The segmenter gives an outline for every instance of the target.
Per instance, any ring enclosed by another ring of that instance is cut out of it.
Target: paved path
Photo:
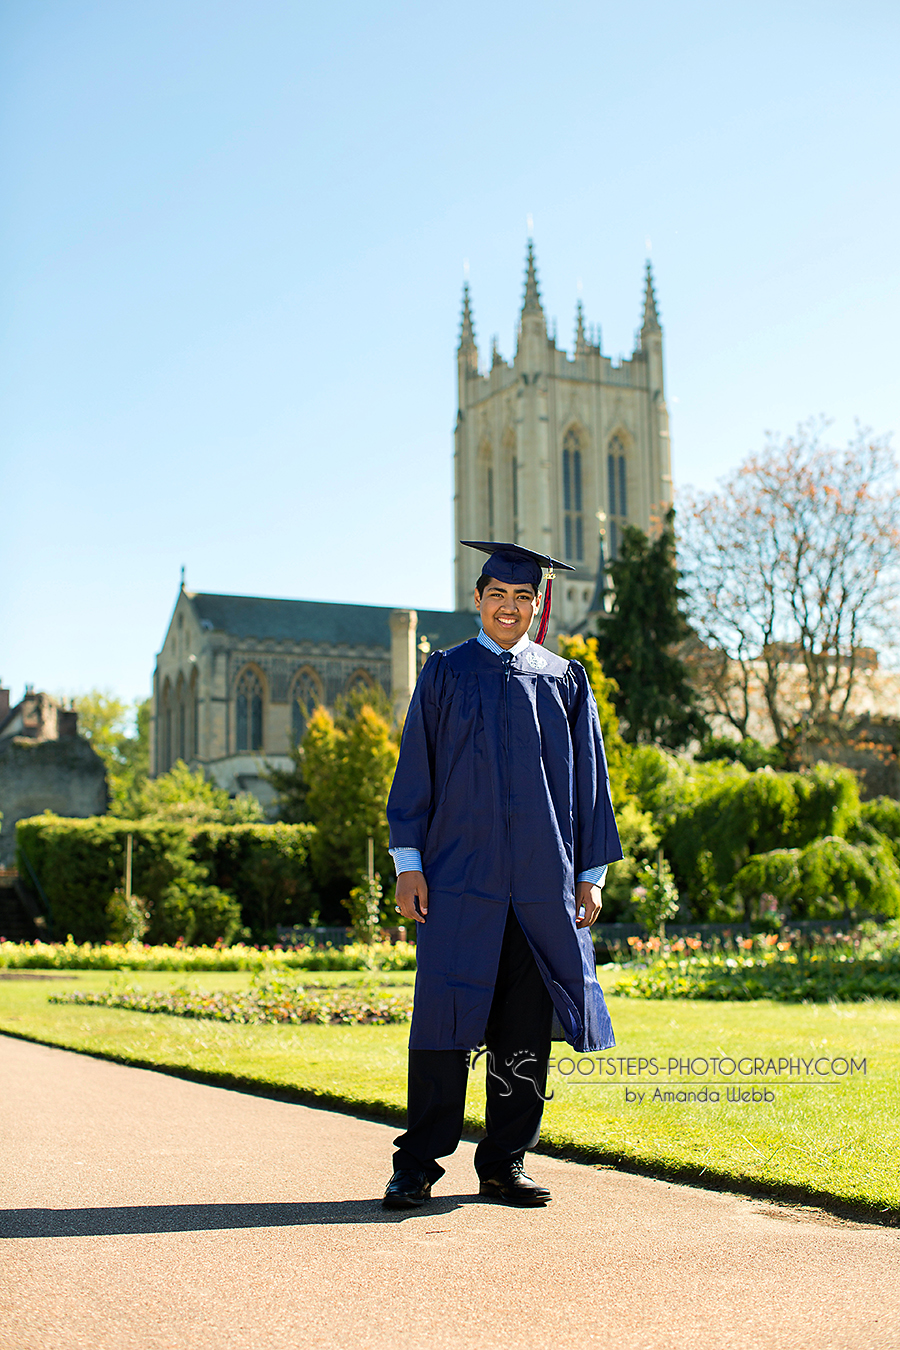
[[[522,1350],[592,1346],[632,1350],[753,1350],[879,1350],[900,1348],[900,1232],[808,1217],[741,1199],[537,1156],[530,1169],[557,1197],[547,1210],[519,1211],[473,1199],[472,1145],[460,1147],[431,1207],[408,1216],[384,1213],[377,1202],[386,1179],[394,1129],[340,1115],[271,1101],[0,1037],[0,1149],[4,1198],[0,1212],[0,1345],[3,1350],[291,1350],[323,1346],[402,1350]]]

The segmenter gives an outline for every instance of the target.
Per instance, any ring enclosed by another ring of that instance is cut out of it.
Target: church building
[[[516,541],[570,563],[575,570],[561,575],[554,589],[551,633],[579,631],[603,605],[603,561],[615,556],[623,526],[630,521],[649,533],[658,529],[672,497],[667,413],[664,394],[662,337],[649,264],[646,273],[643,322],[632,357],[617,363],[602,354],[598,339],[588,336],[579,303],[575,351],[570,357],[549,333],[538,288],[533,248],[529,241],[523,304],[514,359],[507,364],[494,346],[489,371],[480,371],[468,285],[464,290],[461,335],[457,355],[459,398],[455,437],[455,541],[461,539]],[[268,763],[284,768],[314,706],[328,706],[358,685],[381,686],[401,718],[427,653],[463,642],[479,630],[472,594],[480,568],[477,555],[456,545],[456,611],[429,611],[189,592],[182,585],[154,673],[151,736],[151,774],[163,774],[180,758],[233,794],[248,790],[266,805],[274,795],[264,776]]]
[[[554,589],[551,634],[579,629],[602,605],[601,546],[606,563],[616,556],[623,526],[630,522],[649,534],[657,532],[672,501],[671,460],[663,365],[663,340],[649,262],[646,269],[643,318],[632,356],[617,363],[602,353],[599,338],[587,334],[581,303],[577,305],[575,350],[571,356],[558,347],[548,328],[539,292],[533,248],[529,240],[523,303],[514,358],[507,364],[493,344],[489,369],[481,370],[468,285],[464,288],[461,333],[458,349],[458,413],[455,438],[455,538],[518,542],[571,564],[575,571],[563,573]],[[456,548],[456,608],[472,608],[473,571],[470,550]]]

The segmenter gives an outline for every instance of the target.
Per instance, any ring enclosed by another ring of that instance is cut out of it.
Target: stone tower
[[[606,562],[615,555],[625,522],[656,532],[672,500],[670,444],[664,389],[662,336],[649,261],[646,270],[643,319],[632,356],[616,364],[601,352],[599,337],[586,334],[581,303],[577,305],[575,351],[570,357],[548,332],[539,291],[533,248],[529,239],[523,300],[515,357],[507,364],[493,343],[490,370],[480,371],[468,284],[464,288],[461,332],[458,350],[458,415],[455,436],[455,538],[514,541],[569,562],[576,570],[560,575],[554,587],[552,632],[575,630],[598,606],[601,541]],[[456,607],[473,610],[472,592],[478,573],[478,557],[457,545],[455,568]]]

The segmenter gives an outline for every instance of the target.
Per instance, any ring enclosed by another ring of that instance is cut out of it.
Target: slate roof
[[[239,638],[337,645],[390,647],[390,607],[187,592],[201,626]],[[418,610],[417,638],[427,637],[433,648],[447,649],[473,636],[478,632],[477,616],[468,612]]]

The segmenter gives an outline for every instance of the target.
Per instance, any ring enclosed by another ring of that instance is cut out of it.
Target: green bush
[[[637,883],[638,872],[650,860],[656,858],[660,842],[649,813],[640,809],[630,796],[615,812],[624,858],[610,865],[603,891],[603,905],[600,923],[606,923],[627,920],[633,891]]]
[[[689,902],[694,919],[727,922],[753,918],[752,907],[735,883],[735,877],[755,856],[783,849],[802,849],[819,838],[845,836],[861,815],[856,779],[848,769],[822,764],[807,773],[776,773],[769,769],[748,772],[741,764],[718,762],[695,764],[650,748],[635,752],[631,769],[633,782],[643,807],[651,812],[680,891]],[[813,917],[813,912],[795,906],[794,917]]]
[[[665,923],[676,916],[680,907],[679,896],[669,864],[660,853],[655,864],[645,865],[637,874],[637,884],[632,895],[632,908],[635,919],[645,927],[649,933],[665,936]]]
[[[22,875],[29,875],[22,854],[26,855],[50,904],[56,937],[71,933],[79,942],[103,942],[117,922],[106,908],[123,878],[126,835],[134,835],[132,890],[146,900],[150,910],[150,940],[231,940],[243,926],[259,938],[278,923],[296,924],[306,919],[311,900],[308,866],[310,827],[260,824],[229,825],[150,820],[131,822],[111,817],[68,820],[47,814],[18,822],[17,839]]]
[[[875,832],[888,843],[896,859],[900,864],[900,801],[889,797],[882,796],[863,803],[860,809],[860,822],[863,827]]]
[[[861,915],[876,914],[890,918],[900,915],[900,869],[886,842],[859,846],[839,837],[827,836],[812,842],[802,849],[779,849],[751,858],[734,879],[734,891],[756,907],[763,896],[773,896],[781,913],[789,917],[819,919],[847,917],[854,920]]]
[[[310,869],[310,844],[316,830],[311,825],[276,823],[272,824],[201,825],[191,830],[192,848],[197,860],[208,865],[210,878],[215,884],[237,896],[241,907],[241,923],[255,941],[272,940],[278,925],[290,926],[307,922],[316,900]]]

